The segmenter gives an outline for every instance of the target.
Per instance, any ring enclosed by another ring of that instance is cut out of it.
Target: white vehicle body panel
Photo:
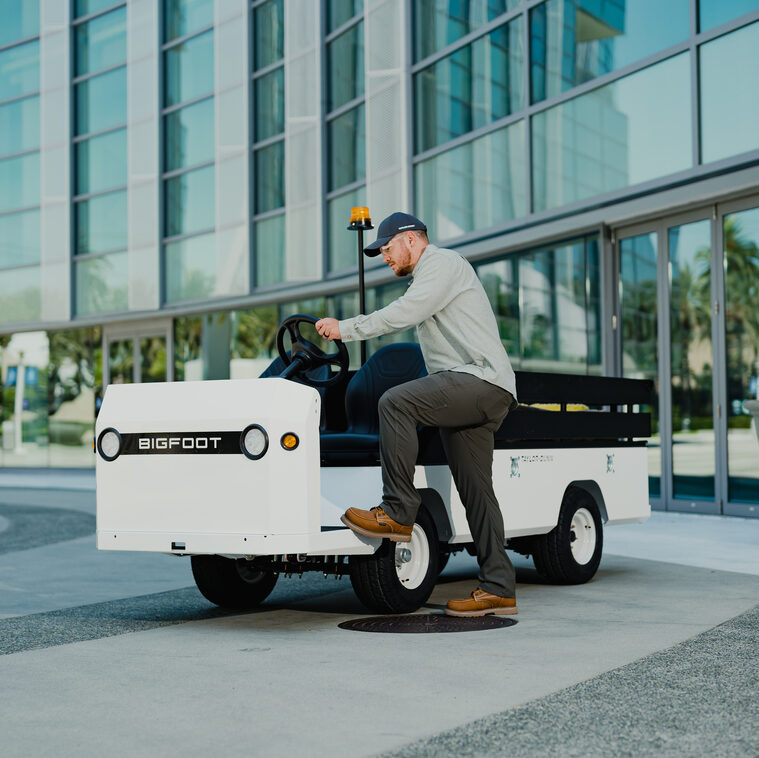
[[[297,554],[342,555],[371,554],[381,542],[356,535],[341,524],[340,517],[348,506],[367,508],[379,504],[382,494],[380,466],[320,467],[319,428],[320,396],[313,388],[279,378],[109,386],[96,425],[96,439],[109,427],[124,435],[161,434],[169,450],[122,454],[112,461],[96,458],[98,549],[237,556]],[[571,483],[585,482],[598,489],[608,524],[645,521],[649,516],[646,448],[638,446],[527,448],[494,451],[493,485],[503,512],[507,538],[545,533],[555,527],[564,492]],[[179,449],[215,432],[240,432],[253,422],[267,430],[269,445],[264,456],[254,461],[242,454],[201,454]],[[449,516],[453,545],[472,541],[465,513],[447,466],[417,466],[414,485],[437,491]],[[290,431],[300,438],[296,450],[286,451],[279,440]]]

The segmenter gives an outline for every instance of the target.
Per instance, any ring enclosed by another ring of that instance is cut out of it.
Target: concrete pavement
[[[322,579],[321,574],[281,581],[259,612],[235,615],[211,607],[193,587],[188,560],[165,556],[96,552],[92,535],[1,552],[23,510],[26,524],[44,529],[53,509],[91,515],[95,507],[91,488],[63,490],[27,487],[18,474],[6,489],[0,471],[0,515],[10,523],[0,534],[0,654],[0,712],[5,756],[183,754],[360,756],[400,750],[400,755],[499,755],[507,745],[513,755],[625,754],[633,745],[648,746],[637,754],[697,755],[696,747],[718,737],[716,713],[732,730],[731,755],[759,755],[757,718],[745,691],[757,683],[755,607],[759,601],[759,521],[656,512],[648,524],[607,529],[605,556],[596,579],[584,586],[558,587],[543,583],[527,560],[517,559],[520,614],[517,626],[499,630],[441,635],[374,635],[339,630],[338,622],[366,615],[346,580]],[[464,554],[452,558],[425,611],[438,611],[448,597],[468,593],[476,581],[476,563]],[[713,690],[698,684],[698,671],[706,671]],[[609,742],[621,734],[633,735],[625,742]],[[639,706],[648,701],[657,706],[643,713]]]

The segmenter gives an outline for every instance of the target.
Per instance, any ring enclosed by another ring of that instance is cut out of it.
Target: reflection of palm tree
[[[728,397],[742,400],[748,396],[750,378],[759,357],[759,309],[757,305],[759,298],[759,249],[755,241],[744,236],[740,224],[740,214],[725,216],[723,229],[726,260],[726,305],[725,309],[728,374]],[[746,357],[746,350],[750,351],[751,358]],[[745,212],[756,214],[756,210]]]

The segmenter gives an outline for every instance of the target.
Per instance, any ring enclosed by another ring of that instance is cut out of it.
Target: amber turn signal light
[[[297,436],[293,433],[287,433],[282,436],[281,441],[281,446],[286,450],[294,450],[299,445],[299,440]]]

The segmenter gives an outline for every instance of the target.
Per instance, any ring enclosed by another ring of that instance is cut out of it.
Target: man
[[[483,288],[471,265],[455,251],[443,249],[429,243],[426,226],[416,217],[396,211],[379,224],[377,240],[363,249],[371,257],[380,253],[398,277],[413,277],[405,294],[386,307],[371,314],[340,321],[327,317],[315,324],[320,335],[330,340],[362,340],[415,327],[429,375],[385,391],[379,402],[380,449],[383,483],[383,504],[368,511],[350,507],[341,520],[358,534],[408,542],[421,500],[412,482],[418,449],[417,425],[438,426],[453,478],[465,508],[480,567],[479,586],[468,598],[448,601],[446,614],[460,616],[516,614],[514,569],[504,549],[504,528],[501,512],[492,487],[493,434],[516,401],[515,376],[498,334],[495,317]]]

